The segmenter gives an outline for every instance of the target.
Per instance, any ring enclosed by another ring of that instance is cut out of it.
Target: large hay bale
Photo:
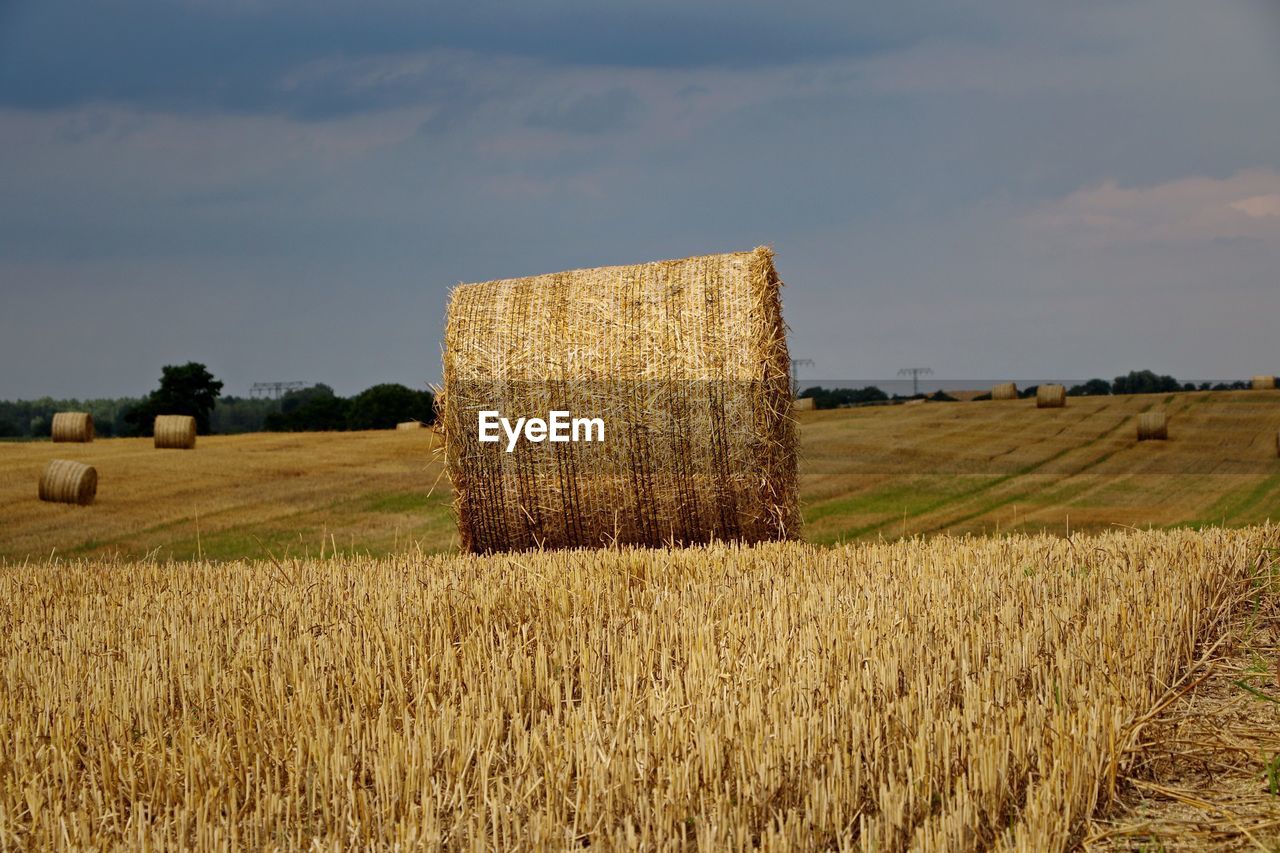
[[[61,459],[55,459],[47,463],[40,477],[38,491],[40,500],[44,501],[84,505],[92,503],[96,494],[98,476],[95,468],[76,461]]]
[[[1018,391],[1016,383],[1012,382],[996,384],[991,391],[991,400],[1018,400]]]
[[[1148,412],[1139,414],[1137,421],[1137,441],[1156,440],[1163,441],[1168,439],[1168,421],[1167,414],[1163,412]]]
[[[795,433],[789,359],[772,251],[760,247],[753,251],[618,267],[600,268],[459,286],[451,295],[445,338],[442,432],[463,548],[478,552],[548,547],[687,544],[723,539],[749,542],[797,537],[800,523],[797,502]],[[509,453],[505,435],[496,443],[480,442],[478,432],[481,411],[497,411],[514,425],[520,417],[548,418],[550,411],[568,411],[572,417],[601,419],[603,442],[518,441]]]
[[[812,397],[796,398],[793,403],[793,411],[810,411],[816,409],[816,401]]]
[[[1037,408],[1060,408],[1065,406],[1066,398],[1066,390],[1064,386],[1059,384],[1045,384],[1038,386],[1036,398]]]
[[[414,420],[397,423],[395,428],[397,431],[402,430],[419,430],[424,428],[427,426],[420,421]]]
[[[95,436],[92,414],[80,412],[59,412],[54,414],[51,427],[51,436],[53,442],[75,442],[79,443],[92,442]]]
[[[155,418],[153,431],[155,449],[191,449],[195,448],[197,431],[195,417],[182,415],[160,415]]]
[[[1253,390],[1275,390],[1277,386],[1276,381],[1276,377],[1270,376],[1259,375],[1252,377],[1251,384]]]

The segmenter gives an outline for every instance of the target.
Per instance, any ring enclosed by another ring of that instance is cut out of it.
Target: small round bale
[[[76,461],[61,459],[50,460],[43,471],[39,483],[39,499],[43,501],[81,505],[92,504],[96,494],[98,476],[95,468]]]
[[[1163,412],[1148,412],[1139,414],[1137,421],[1137,438],[1139,442],[1152,440],[1163,441],[1168,439],[1168,421],[1167,414]]]
[[[991,400],[1018,400],[1018,391],[1016,383],[1012,382],[996,384],[991,390]]]
[[[420,430],[426,426],[421,422],[416,420],[401,422],[396,424],[396,431],[403,430]]]
[[[92,414],[80,412],[59,412],[54,414],[51,429],[52,442],[68,442],[83,443],[93,441],[95,434]]]
[[[813,397],[796,398],[793,403],[793,411],[810,411],[816,409],[816,402]]]
[[[1036,400],[1037,408],[1061,408],[1065,406],[1066,398],[1066,388],[1060,384],[1045,384],[1038,386]]]
[[[194,449],[196,442],[196,422],[194,417],[183,415],[160,415],[155,418],[154,425],[154,446],[158,449]]]
[[[1277,386],[1276,381],[1276,377],[1272,376],[1259,375],[1252,377],[1251,384],[1253,390],[1275,390]]]

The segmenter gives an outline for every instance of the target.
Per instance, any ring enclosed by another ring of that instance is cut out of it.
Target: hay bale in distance
[[[1036,400],[1037,408],[1061,408],[1065,406],[1066,398],[1066,390],[1064,386],[1059,384],[1046,384],[1038,386]]]
[[[1277,386],[1276,383],[1276,377],[1272,376],[1259,375],[1252,377],[1251,384],[1253,390],[1275,390]]]
[[[197,435],[195,417],[183,415],[158,415],[154,422],[154,447],[158,449],[194,449]]]
[[[55,459],[47,463],[40,478],[38,487],[39,499],[43,501],[83,505],[91,504],[96,496],[98,476],[95,468],[76,461],[61,459]]]
[[[1018,391],[1016,383],[1012,382],[996,384],[991,391],[991,400],[1018,400]]]
[[[59,412],[54,414],[51,427],[51,437],[53,442],[74,442],[78,443],[93,442],[95,435],[92,414],[80,412]]]
[[[799,534],[795,427],[789,359],[772,251],[760,247],[752,251],[461,285],[451,294],[445,337],[441,428],[463,549],[478,552],[618,544],[655,546],[699,543],[718,539],[748,542],[794,538]],[[478,436],[479,412],[494,409],[514,424],[521,417],[547,418],[552,409],[603,422],[604,441],[560,443],[521,441],[508,453],[507,442],[481,443]]]
[[[397,431],[404,430],[419,430],[424,428],[427,426],[420,421],[414,420],[397,423],[396,428]]]
[[[1137,421],[1137,438],[1138,442],[1153,440],[1163,441],[1168,439],[1168,418],[1165,412],[1147,412],[1139,414]]]
[[[793,403],[793,411],[810,411],[816,409],[816,401],[812,397],[796,398]]]

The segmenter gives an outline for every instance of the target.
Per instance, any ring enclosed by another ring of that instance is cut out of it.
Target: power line
[[[250,398],[258,397],[279,399],[286,393],[307,387],[308,383],[300,381],[289,381],[283,382],[278,381],[274,382],[254,382],[250,389]]]
[[[799,391],[798,368],[802,366],[814,366],[815,362],[811,359],[803,358],[802,359],[792,358],[790,362],[793,388],[793,398],[798,397]]]
[[[898,370],[898,375],[911,375],[913,383],[913,396],[918,396],[919,392],[918,380],[920,375],[930,375],[934,372],[928,367],[911,367]]]

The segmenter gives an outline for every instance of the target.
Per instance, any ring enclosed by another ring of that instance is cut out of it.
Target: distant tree
[[[1067,396],[1103,396],[1111,394],[1111,383],[1099,378],[1095,378],[1084,383],[1072,386],[1067,392]]]
[[[859,389],[850,389],[846,388],[828,389],[818,386],[807,389],[800,393],[798,397],[814,399],[814,406],[818,409],[828,409],[888,401],[890,396],[876,386],[869,386]]]
[[[1112,384],[1112,392],[1116,395],[1179,392],[1183,390],[1182,384],[1174,377],[1167,375],[1158,375],[1148,370],[1132,371],[1126,376],[1117,377]]]
[[[1037,396],[1039,385],[1033,385],[1019,390],[1018,395],[1021,399],[1033,398]]]
[[[184,365],[163,367],[160,387],[140,403],[129,410],[124,419],[131,425],[134,434],[151,435],[155,416],[162,414],[188,415],[195,418],[198,433],[205,434],[209,433],[210,415],[223,386],[207,369],[205,365],[193,361]]]
[[[433,395],[428,391],[415,391],[401,384],[388,383],[372,386],[351,399],[347,425],[352,429],[391,429],[399,422],[415,420],[430,424],[434,418]]]
[[[284,395],[281,401],[281,411],[267,415],[263,427],[269,431],[339,431],[348,429],[349,401],[334,394],[333,389],[326,385],[319,384]]]
[[[928,396],[929,401],[942,402],[958,402],[959,399],[947,394],[943,390],[938,390],[935,394]]]

